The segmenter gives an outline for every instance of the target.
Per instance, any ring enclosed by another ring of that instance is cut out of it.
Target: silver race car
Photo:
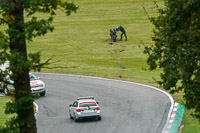
[[[30,82],[31,92],[34,96],[37,92],[40,96],[45,96],[46,92],[45,88],[45,84],[44,82],[40,80],[40,78],[35,76],[34,74],[30,73],[29,74]],[[1,81],[0,84],[0,91],[3,91],[5,94],[6,95],[10,94],[8,93],[15,90],[13,89],[15,89],[13,83],[14,85],[14,81],[9,77],[11,76],[6,76],[8,77],[5,77],[4,81]]]
[[[98,119],[96,120],[101,120],[101,115],[100,108],[98,104],[99,103],[95,101],[93,96],[90,96],[86,97],[79,97],[74,103],[69,105],[69,115],[72,120],[73,118],[75,122],[80,119],[93,117],[94,118]]]

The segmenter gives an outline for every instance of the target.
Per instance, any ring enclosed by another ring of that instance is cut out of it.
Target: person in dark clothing
[[[123,34],[124,35],[126,39],[127,42],[127,38],[125,29],[120,25],[120,26],[116,28],[116,31],[121,31],[122,32],[120,42],[122,39]]]
[[[110,29],[110,33],[111,39],[115,42],[117,37],[115,29]]]

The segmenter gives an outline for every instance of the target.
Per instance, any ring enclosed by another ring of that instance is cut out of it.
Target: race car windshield
[[[30,76],[29,74],[30,81],[37,80],[38,80],[36,76],[30,74]]]
[[[98,105],[94,102],[82,102],[84,103],[80,103],[79,107],[87,107],[92,106],[96,106]]]

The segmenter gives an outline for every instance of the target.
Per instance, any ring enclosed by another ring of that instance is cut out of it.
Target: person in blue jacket
[[[122,39],[123,34],[124,35],[126,39],[127,42],[127,38],[125,29],[120,25],[120,26],[116,28],[116,31],[121,31],[122,32],[120,42]]]

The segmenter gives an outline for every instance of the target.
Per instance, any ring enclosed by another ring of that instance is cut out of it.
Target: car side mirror
[[[72,105],[73,104],[68,105],[71,107]]]
[[[98,104],[99,104],[99,102],[95,102]]]

